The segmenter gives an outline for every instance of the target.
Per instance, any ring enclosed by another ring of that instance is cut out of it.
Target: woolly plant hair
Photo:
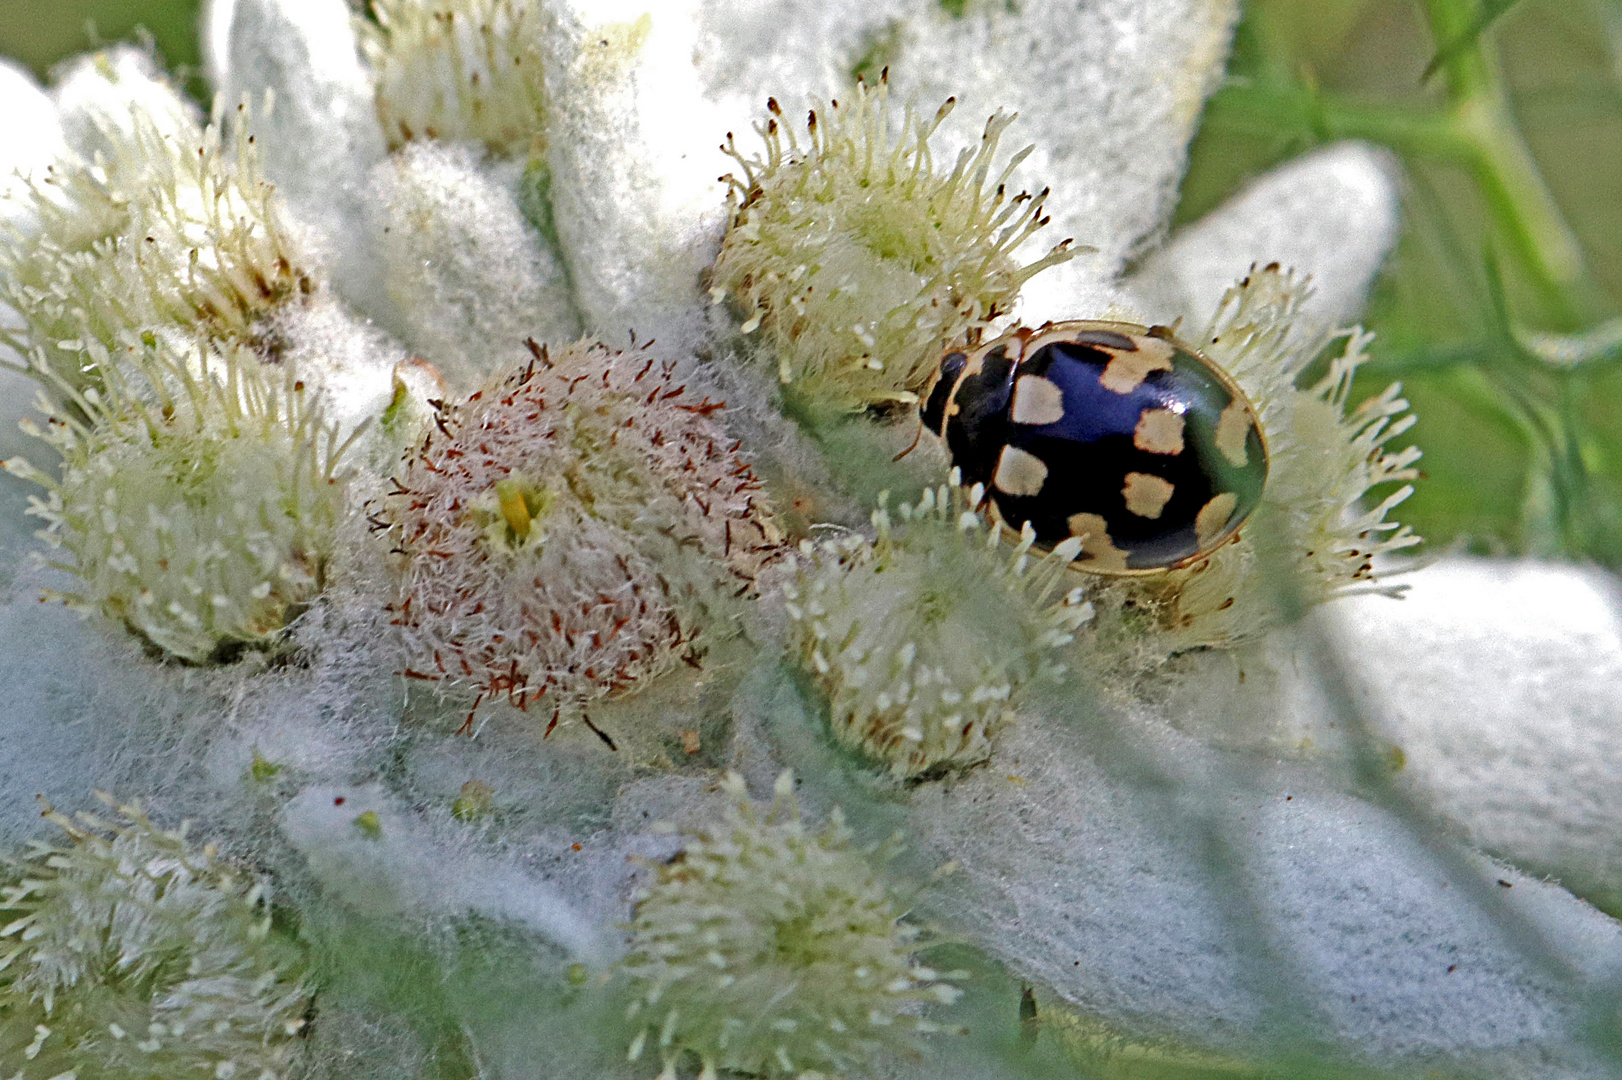
[[[832,1073],[867,1074],[878,1051],[909,1049],[912,1035],[942,1030],[919,1015],[921,1005],[953,1003],[960,992],[949,982],[960,973],[941,973],[913,962],[917,929],[900,922],[898,905],[871,865],[874,851],[858,851],[837,807],[818,832],[804,827],[794,795],[792,774],[785,772],[777,780],[773,805],[764,815],[751,802],[741,776],[730,772],[721,783],[730,803],[721,822],[688,833],[679,856],[651,868],[652,880],[636,894],[630,949],[622,965],[635,984],[629,1018],[643,1025],[629,1049],[633,1061],[654,1045],[671,1079],[683,1054],[697,1055],[707,1080],[723,1069],[770,1077],[817,1077]]]
[[[1029,529],[1013,544],[969,508],[984,496],[976,489],[965,502],[955,469],[951,484],[926,490],[916,505],[900,505],[894,520],[884,499],[872,516],[876,539],[849,533],[802,544],[798,578],[783,589],[801,664],[827,697],[831,730],[838,741],[884,763],[894,777],[910,778],[985,761],[995,732],[1012,718],[1032,681],[1063,678],[1062,651],[1092,614],[1078,575],[1068,569],[1082,542],[1072,538],[1048,554],[1030,551],[1036,535]]]
[[[766,143],[764,157],[744,158],[729,135],[725,149],[741,166],[744,179],[728,176],[734,213],[711,277],[715,301],[729,297],[745,315],[744,334],[762,329],[781,382],[814,402],[840,409],[913,402],[935,369],[943,343],[990,324],[1009,309],[1026,279],[1071,257],[1068,239],[1036,262],[1020,266],[1012,253],[1045,223],[1040,196],[1007,196],[1006,183],[1030,149],[1015,154],[996,175],[991,172],[1001,136],[1015,117],[1000,112],[988,121],[978,150],[963,150],[949,173],[937,173],[929,139],[956,103],[950,98],[928,122],[906,109],[900,139],[892,139],[887,79],[873,89],[858,83],[850,103],[810,112],[804,146],[774,98],[767,104],[773,116],[757,129]]]
[[[404,636],[409,676],[447,682],[486,698],[502,696],[521,709],[540,702],[552,707],[554,723],[593,698],[632,690],[690,655],[714,605],[751,592],[759,569],[776,553],[777,533],[756,478],[712,417],[722,404],[694,398],[673,380],[673,368],[639,347],[624,353],[585,340],[553,353],[531,342],[532,361],[457,404],[442,407],[422,442],[409,452],[374,522],[386,532],[401,563],[393,614]]]
[[[536,0],[372,0],[375,23],[357,19],[362,47],[374,75],[378,118],[386,136],[394,147],[416,139],[481,142],[496,152],[527,153],[544,132],[546,98],[539,42],[540,18]]]
[[[57,565],[80,579],[76,592],[55,595],[71,606],[116,620],[163,653],[191,663],[229,659],[241,647],[274,647],[290,621],[324,589],[347,492],[340,462],[354,436],[344,443],[291,367],[270,368],[243,346],[198,344],[186,350],[148,333],[110,353],[94,341],[79,344],[103,385],[78,391],[58,383],[65,407],[40,396],[46,427],[25,420],[24,429],[52,445],[63,457],[59,479],[17,457],[3,463],[7,471],[47,488],[47,498],[32,497],[31,512],[49,523],[40,535],[72,559]]]
[[[9,1080],[170,1080],[183,1077],[254,1080],[292,1078],[312,990],[301,981],[302,958],[297,947],[271,930],[269,906],[261,884],[177,831],[161,831],[135,806],[118,806],[113,822],[82,814],[75,821],[48,808],[45,816],[67,834],[66,844],[32,843],[29,852],[0,865],[0,1061]]]

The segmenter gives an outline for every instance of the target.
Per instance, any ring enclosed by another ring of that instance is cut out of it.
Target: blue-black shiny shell
[[[962,366],[946,409],[945,437],[949,454],[960,471],[965,485],[990,482],[1001,449],[1010,434],[1009,414],[1016,362],[1010,351],[1017,351],[1017,342],[994,345],[976,352],[971,363]]]
[[[928,429],[939,434],[945,417],[945,410],[968,359],[968,354],[960,349],[946,353],[940,362],[935,380],[920,409],[922,423]]]
[[[1267,449],[1252,406],[1232,380],[1207,358],[1162,330],[1120,323],[1076,322],[1014,332],[976,349],[949,352],[923,409],[924,423],[943,438],[965,486],[982,483],[999,517],[1017,531],[1028,521],[1042,546],[1050,547],[1076,534],[1086,537],[1077,567],[1111,573],[1145,572],[1186,565],[1227,542],[1259,503],[1267,474]]]

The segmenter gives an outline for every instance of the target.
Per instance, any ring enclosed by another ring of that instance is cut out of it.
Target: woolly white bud
[[[1049,598],[1059,584],[1076,576],[1062,556],[1029,552],[1034,533],[1014,547],[999,541],[997,531],[966,507],[960,487],[945,495],[930,493],[915,506],[903,506],[904,530],[881,530],[877,542],[855,546],[822,543],[801,568],[798,589],[825,597],[826,613],[815,633],[796,621],[793,630],[803,660],[828,698],[830,724],[837,739],[885,763],[896,777],[915,777],[933,770],[971,765],[988,757],[991,738],[1009,715],[1003,703],[1053,665],[1052,652],[1081,621],[1073,604]],[[1037,571],[1026,573],[1034,555]]]
[[[77,821],[47,810],[47,817],[69,835],[63,847],[37,843],[0,880],[0,924],[7,935],[0,986],[0,1060],[26,1077],[108,1076],[283,1077],[293,1071],[312,991],[301,980],[302,957],[293,942],[270,930],[269,906],[256,879],[175,833],[159,830],[135,807],[119,807],[116,823],[81,815]],[[134,1043],[139,1067],[133,1067],[125,1043],[136,1031],[149,1036]]]
[[[865,1075],[876,1050],[908,1048],[910,1035],[931,1029],[916,1016],[919,1005],[955,1001],[954,973],[941,973],[911,962],[916,930],[898,921],[900,909],[863,854],[851,848],[851,834],[836,809],[820,831],[809,831],[801,822],[790,773],[778,776],[772,808],[763,814],[750,802],[740,777],[730,773],[722,785],[732,801],[720,823],[688,833],[680,858],[653,867],[656,880],[641,893],[631,926],[631,949],[623,964],[635,983],[634,1015],[658,1006],[630,1044],[630,1057],[635,1061],[655,1033],[668,1071],[686,1051],[697,1055],[707,1076],[722,1068],[755,1075],[790,1076],[825,1072]],[[730,974],[719,981],[711,973],[719,968]]]
[[[729,139],[725,148],[743,170],[743,179],[731,177],[734,217],[712,277],[747,317],[742,334],[764,327],[783,382],[839,408],[916,402],[947,342],[986,325],[1009,308],[1021,285],[1038,271],[1072,257],[1066,242],[1032,264],[1019,266],[1013,251],[1044,224],[1040,205],[1005,191],[1013,165],[990,172],[1009,114],[993,117],[977,150],[965,150],[955,169],[938,174],[931,166],[930,140],[940,119],[922,120],[907,109],[894,144],[886,82],[872,89],[859,84],[848,101],[811,114],[808,146],[774,117],[763,128],[765,157],[745,158]]]

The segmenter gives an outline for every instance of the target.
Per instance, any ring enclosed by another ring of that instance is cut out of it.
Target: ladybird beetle
[[[1018,329],[978,346],[947,351],[921,407],[922,424],[943,439],[965,486],[984,485],[993,514],[1016,530],[1030,523],[1039,544],[1049,548],[1074,535],[1083,539],[1076,568],[1108,574],[1149,573],[1188,565],[1230,540],[1259,503],[1268,470],[1268,453],[1255,409],[1236,383],[1212,361],[1162,327],[1103,321],[1072,321]]]

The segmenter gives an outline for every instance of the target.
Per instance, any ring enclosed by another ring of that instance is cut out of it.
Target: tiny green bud
[[[461,788],[458,796],[452,804],[452,814],[458,821],[471,822],[488,815],[493,806],[493,789],[484,782],[475,779],[467,781]]]
[[[262,782],[270,780],[282,770],[282,766],[272,762],[264,757],[256,746],[253,751],[253,757],[249,772],[253,780]]]

